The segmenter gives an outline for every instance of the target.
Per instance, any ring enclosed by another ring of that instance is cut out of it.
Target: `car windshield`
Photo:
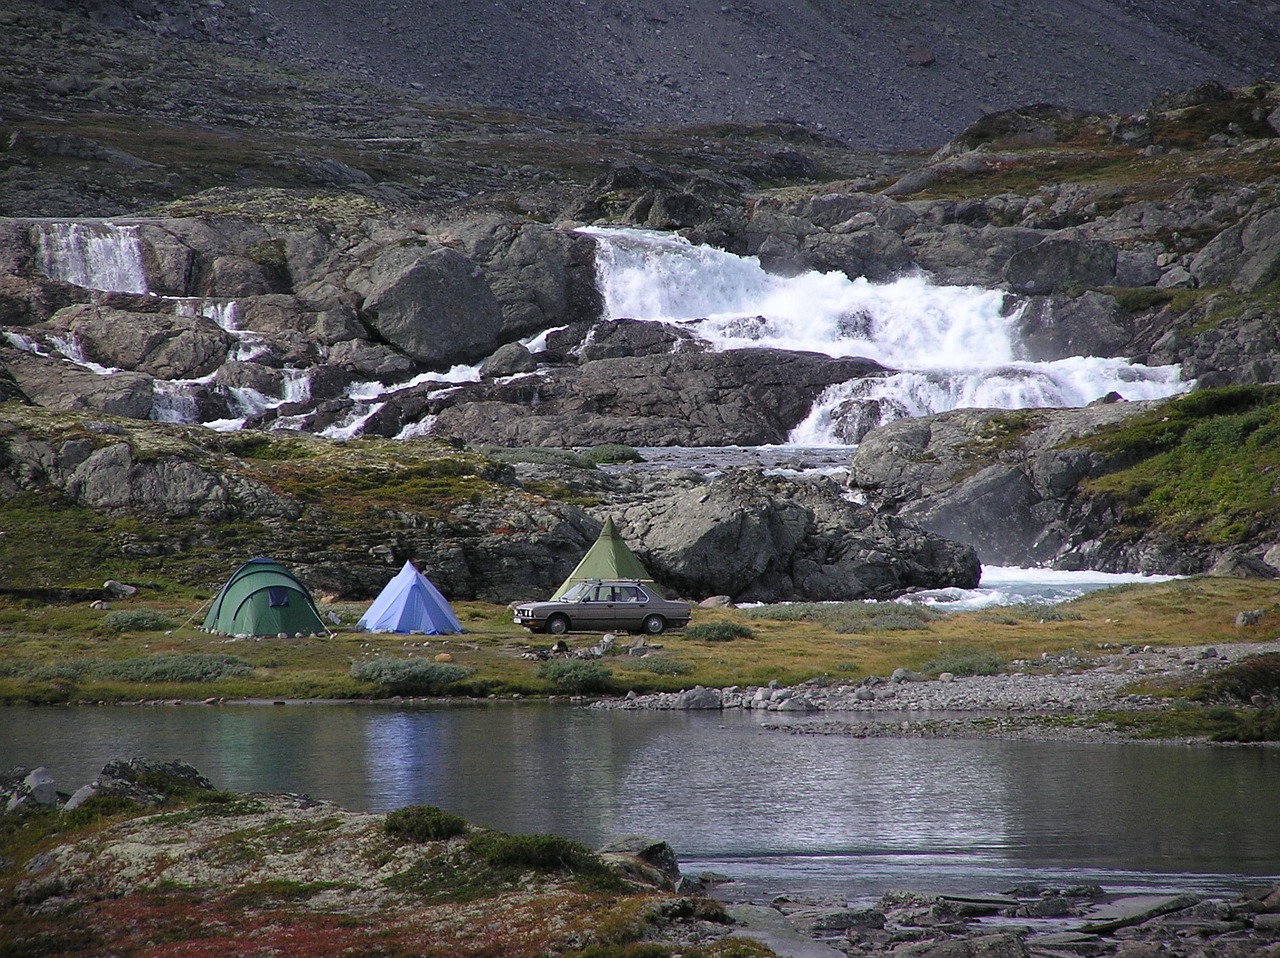
[[[576,602],[588,597],[595,587],[595,583],[580,583],[573,586],[560,597],[558,601],[565,602]]]

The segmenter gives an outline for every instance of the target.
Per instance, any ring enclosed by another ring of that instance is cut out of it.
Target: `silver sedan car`
[[[663,598],[653,589],[634,580],[585,582],[574,586],[558,599],[546,602],[522,604],[515,609],[514,618],[516,623],[532,631],[560,635],[573,631],[624,631],[657,635],[669,628],[682,628],[688,624],[692,610],[688,603]]]

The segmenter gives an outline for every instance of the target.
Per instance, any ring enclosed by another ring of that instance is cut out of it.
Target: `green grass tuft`
[[[384,824],[384,831],[391,837],[416,842],[442,841],[466,833],[469,828],[466,820],[455,814],[433,806],[415,805],[395,810],[387,815]]]
[[[540,662],[535,670],[535,676],[549,683],[553,691],[559,694],[588,694],[609,692],[612,686],[612,671],[606,667],[594,662],[564,659]]]
[[[102,619],[102,627],[115,632],[144,631],[163,631],[175,628],[179,625],[175,620],[161,613],[146,609],[120,610],[108,612]]]
[[[726,621],[715,621],[695,625],[688,627],[685,632],[685,637],[695,641],[718,642],[726,642],[738,639],[750,639],[755,637],[753,630],[748,626],[738,623]]]
[[[434,662],[421,659],[400,659],[379,658],[351,664],[350,674],[353,678],[374,684],[389,695],[441,695],[455,684],[467,678],[471,672],[466,668],[455,664]]]

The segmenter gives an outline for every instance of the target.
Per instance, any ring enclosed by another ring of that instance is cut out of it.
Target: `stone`
[[[1004,274],[1006,280],[1015,292],[1026,294],[1048,294],[1079,287],[1113,285],[1116,279],[1117,251],[1110,243],[1062,238],[1049,238],[1026,250],[1013,254],[1005,265]]]
[[[510,343],[500,347],[482,364],[480,372],[482,378],[496,378],[512,376],[533,371],[538,367],[538,360],[523,346],[517,343]]]
[[[99,788],[94,782],[83,786],[76,791],[68,800],[62,808],[64,812],[72,811],[77,808],[90,798],[94,797],[100,794]]]
[[[55,805],[57,801],[57,792],[55,779],[46,767],[42,766],[31,771],[23,780],[23,785],[31,799],[35,803],[46,807]]]
[[[678,857],[670,844],[663,840],[641,835],[623,835],[612,839],[599,849],[598,853],[608,861],[617,862],[628,859],[633,863],[642,865],[644,869],[660,879],[658,883],[665,887],[674,888],[681,878]]]
[[[501,308],[475,263],[457,251],[445,248],[396,247],[377,257],[370,268],[372,285],[363,302],[363,313],[382,338],[415,361],[429,366],[446,367],[456,363],[471,362],[486,354],[501,331],[503,320]]]
[[[698,686],[693,689],[680,692],[676,697],[674,707],[679,710],[717,710],[722,707],[721,694],[719,690]]]
[[[701,608],[717,608],[721,609],[734,608],[735,606],[731,598],[726,595],[710,596],[700,601],[697,605]]]

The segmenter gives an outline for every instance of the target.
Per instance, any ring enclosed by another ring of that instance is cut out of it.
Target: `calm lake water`
[[[514,832],[554,832],[596,847],[614,835],[639,832],[668,840],[689,874],[711,869],[736,879],[735,897],[811,892],[864,897],[890,889],[933,891],[1000,891],[1025,880],[1055,884],[1097,881],[1110,890],[1166,888],[1230,890],[1280,876],[1280,749],[1138,744],[1097,745],[979,740],[934,740],[795,735],[761,728],[762,716],[733,713],[620,713],[533,702],[427,708],[364,704],[258,705],[156,707],[0,708],[0,767],[46,765],[68,793],[88,781],[112,758],[137,756],[190,762],[222,789],[301,792],[359,810],[384,811],[419,802],[447,808],[475,822]]]

